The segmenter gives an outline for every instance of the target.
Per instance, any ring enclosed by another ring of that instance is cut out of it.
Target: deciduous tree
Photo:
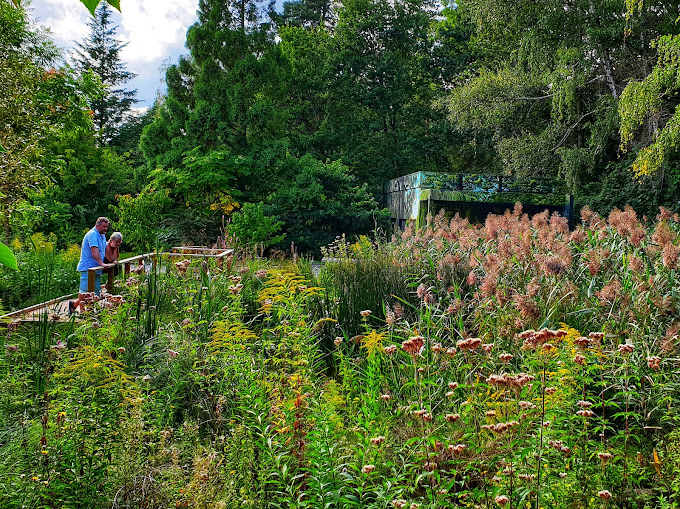
[[[477,58],[453,89],[449,104],[452,121],[461,126],[479,130],[492,130],[499,157],[506,171],[519,174],[564,176],[575,190],[582,183],[599,177],[597,171],[616,158],[618,126],[618,99],[628,81],[646,74],[646,63],[652,55],[648,43],[672,27],[671,16],[661,2],[645,16],[633,22],[626,17],[622,3],[617,0],[579,0],[571,2],[544,0],[533,2],[486,0],[461,1],[461,8],[475,30],[470,47]]]
[[[5,236],[9,236],[12,225],[20,226],[21,220],[18,210],[31,210],[27,197],[47,185],[48,175],[45,169],[45,156],[48,145],[66,134],[91,129],[91,121],[87,113],[86,101],[91,94],[96,93],[96,85],[86,80],[79,80],[69,68],[55,69],[52,65],[58,54],[53,44],[33,27],[23,10],[2,0],[0,7],[0,122],[0,226]],[[36,214],[34,210],[27,220],[34,221]]]
[[[677,26],[666,24],[658,28],[661,36],[650,44],[657,52],[657,59],[654,65],[642,79],[631,81],[623,92],[619,108],[621,119],[620,131],[621,137],[621,148],[626,151],[632,148],[640,148],[631,167],[637,177],[649,176],[659,172],[663,173],[668,168],[680,145],[680,114],[677,109],[680,102],[678,95],[680,88],[680,36]],[[674,12],[668,10],[667,2],[647,2],[627,1],[627,16],[631,23],[630,34],[634,37],[640,35],[643,20],[658,12],[664,12],[669,19],[677,15],[677,4]],[[651,66],[649,58],[646,63]]]

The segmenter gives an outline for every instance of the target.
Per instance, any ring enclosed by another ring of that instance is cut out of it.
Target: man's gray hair
[[[98,218],[95,225],[99,225],[102,223],[107,222],[105,223],[110,223],[109,219],[107,217],[103,217],[103,216]]]
[[[110,240],[114,240],[119,239],[122,243],[123,237],[122,233],[118,232],[115,232],[110,236]]]

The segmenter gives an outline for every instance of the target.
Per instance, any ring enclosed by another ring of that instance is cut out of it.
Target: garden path
[[[159,253],[148,253],[119,261],[118,263],[122,268],[121,273],[126,278],[131,273],[146,271],[150,269],[151,263],[155,264],[157,258],[165,256],[172,257],[181,257],[185,259],[175,265],[189,264],[189,259],[193,257],[200,258],[215,258],[219,268],[227,258],[227,270],[229,270],[233,257],[234,250],[229,248],[217,249],[201,246],[180,246],[173,247],[171,252]],[[82,319],[79,314],[69,315],[68,308],[68,300],[76,298],[76,294],[69,294],[37,304],[0,316],[0,325],[4,324],[10,327],[19,323],[42,320],[47,314],[48,320],[56,322],[68,321],[72,319],[78,321]],[[91,285],[94,290],[94,268],[91,272]],[[109,295],[105,287],[101,289],[103,298]],[[101,305],[108,300],[105,298],[92,305]]]

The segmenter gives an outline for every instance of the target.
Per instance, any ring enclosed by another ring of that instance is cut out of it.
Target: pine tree
[[[90,106],[93,112],[93,121],[100,143],[107,144],[117,135],[122,124],[132,105],[139,101],[135,98],[137,90],[126,90],[120,86],[135,78],[136,74],[127,70],[120,57],[120,52],[127,44],[116,41],[115,34],[118,26],[112,24],[111,19],[112,10],[107,3],[102,2],[98,8],[94,17],[89,20],[90,35],[81,43],[76,43],[77,47],[75,60],[76,66],[82,73],[91,72],[97,75],[106,89],[105,94],[100,98],[93,101]]]

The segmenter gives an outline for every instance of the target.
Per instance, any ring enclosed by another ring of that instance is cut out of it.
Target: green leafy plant
[[[262,203],[245,203],[239,212],[235,213],[231,218],[228,228],[230,234],[235,236],[243,246],[253,246],[257,249],[259,247],[260,254],[264,255],[264,248],[281,243],[285,237],[285,234],[280,234],[283,222],[278,220],[273,216],[269,216],[265,215]]]
[[[116,215],[119,219],[115,224],[125,235],[125,240],[133,246],[148,250],[155,247],[157,239],[161,230],[161,223],[167,206],[171,203],[166,190],[157,190],[146,188],[136,196],[122,195],[118,197],[118,204],[112,206]]]
[[[0,243],[0,264],[13,269],[18,270],[17,261],[15,256],[11,250],[4,244]]]

